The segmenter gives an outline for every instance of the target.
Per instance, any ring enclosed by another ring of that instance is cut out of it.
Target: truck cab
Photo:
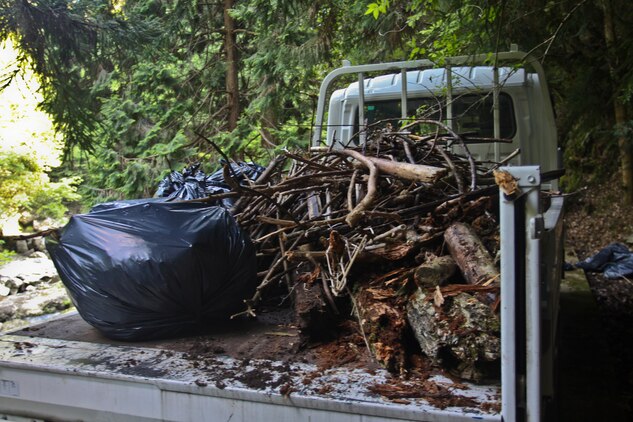
[[[313,138],[313,148],[322,143],[337,148],[360,145],[370,130],[383,130],[388,124],[393,131],[416,119],[428,119],[441,121],[463,137],[469,150],[477,160],[484,163],[499,162],[512,154],[511,165],[538,165],[543,172],[559,169],[558,148],[554,114],[546,81],[541,65],[524,53],[513,51],[495,56],[461,57],[447,59],[442,66],[426,60],[368,65],[352,66],[348,63],[330,74],[322,87],[323,92],[331,91],[334,79],[349,74],[363,75],[358,80],[331,93],[327,110],[326,137],[322,139],[323,117],[317,112],[316,129]],[[359,91],[361,83],[364,89]]]

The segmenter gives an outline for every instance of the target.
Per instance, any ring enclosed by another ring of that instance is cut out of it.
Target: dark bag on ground
[[[629,277],[633,275],[633,253],[629,250],[627,246],[621,243],[614,242],[605,247],[596,254],[586,259],[575,264],[576,267],[589,271],[602,272],[605,278],[611,279],[615,279],[623,277]]]
[[[226,209],[205,204],[160,202],[150,201],[141,203],[122,204],[87,214],[73,216],[67,226],[63,228],[58,239],[47,238],[47,248],[75,306],[83,318],[109,338],[120,340],[142,340],[185,335],[216,324],[244,308],[244,299],[253,296],[256,285],[256,260],[254,246]]]

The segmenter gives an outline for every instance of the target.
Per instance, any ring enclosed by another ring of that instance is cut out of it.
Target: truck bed
[[[298,331],[287,314],[274,311],[252,320],[233,321],[221,327],[211,328],[203,335],[178,339],[137,343],[125,343],[108,340],[74,313],[0,337],[0,414],[52,420],[114,420],[137,421],[162,420],[186,421],[203,420],[232,421],[255,420],[297,421],[365,421],[398,420],[431,421],[500,420],[500,384],[475,385],[455,380],[439,369],[430,367],[397,377],[374,365],[367,357],[367,352],[352,332],[333,340],[311,345],[302,344]]]

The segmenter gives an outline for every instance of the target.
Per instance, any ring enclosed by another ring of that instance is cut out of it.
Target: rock
[[[36,258],[42,260],[47,260],[49,259],[47,255],[42,251],[44,250],[38,250],[34,252],[28,257],[32,258]],[[38,238],[41,240],[42,240],[42,238]]]
[[[8,278],[4,284],[9,288],[11,289],[12,293],[13,294],[14,294],[23,290],[25,286],[24,280],[18,277],[14,277],[12,278]]]
[[[54,226],[55,226],[54,222],[49,218],[44,219],[40,221],[41,220],[33,220],[32,223],[33,229],[36,231],[41,231],[49,229]]]
[[[27,318],[67,309],[72,305],[67,295],[65,288],[60,284],[54,284],[50,288],[42,290],[36,290],[35,287],[29,286],[29,290],[20,294],[10,296],[0,301],[0,322],[15,318]]]
[[[0,296],[0,323],[4,323],[4,330],[10,330],[28,323],[29,318],[67,309],[71,307],[71,302],[62,283],[52,262],[45,253],[34,251],[30,257],[20,256],[0,268],[0,293],[6,293],[6,289],[10,289],[10,295],[5,297]]]
[[[28,244],[26,240],[18,240],[17,239],[15,249],[16,247],[16,252],[20,254],[24,254],[28,252],[29,248],[28,249]]]
[[[8,299],[3,299],[5,300],[0,301],[0,322],[4,322],[13,318],[17,311],[17,307],[12,301],[8,301]]]
[[[11,293],[11,289],[5,285],[1,284],[0,285],[0,296],[1,296],[5,297],[10,295]]]

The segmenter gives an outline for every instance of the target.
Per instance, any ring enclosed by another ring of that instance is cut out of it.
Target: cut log
[[[445,298],[443,306],[435,306],[432,293],[418,289],[407,304],[407,318],[422,351],[434,362],[445,366],[459,377],[477,382],[498,375],[500,352],[500,324],[498,318],[489,307],[467,293],[461,293],[454,297]]]
[[[443,285],[457,272],[457,266],[453,258],[448,255],[440,256],[430,255],[426,261],[415,269],[414,276],[415,283],[421,288],[432,288]]]
[[[447,228],[444,234],[444,238],[448,249],[461,271],[467,283],[472,284],[482,284],[498,282],[499,276],[499,272],[496,267],[492,258],[473,229],[469,225],[462,223],[455,223]]]

